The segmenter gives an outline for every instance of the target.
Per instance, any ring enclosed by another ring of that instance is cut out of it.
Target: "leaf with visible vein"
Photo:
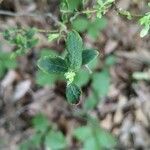
[[[69,64],[69,69],[76,70],[80,69],[80,68],[82,64],[82,53],[83,45],[82,40],[80,36],[76,31],[71,31],[73,32],[68,33],[66,44],[68,53],[68,57],[70,65]]]
[[[38,67],[43,71],[47,73],[63,73],[67,72],[68,68],[67,69],[67,65],[65,61],[65,60],[59,57],[52,58],[50,57],[43,57],[45,58],[41,58],[38,62]]]
[[[81,92],[80,88],[75,84],[71,83],[73,84],[69,84],[66,89],[66,96],[69,103],[76,104],[78,103],[80,98]]]
[[[97,50],[93,49],[85,49],[87,50],[83,50],[82,55],[82,65],[88,64],[90,62],[97,57],[99,53],[98,52]]]

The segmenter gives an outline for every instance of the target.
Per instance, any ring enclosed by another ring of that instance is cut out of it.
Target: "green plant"
[[[50,123],[47,118],[43,115],[41,114],[37,114],[32,120],[32,124],[34,129],[34,133],[31,137],[24,141],[22,143],[20,146],[20,150],[40,149],[43,144],[45,149],[56,150],[61,150],[66,148],[67,147],[67,143],[65,138],[61,131],[57,130],[57,129],[54,124]]]
[[[145,14],[142,18],[141,17],[139,21],[140,23],[143,27],[143,28],[140,33],[140,36],[143,37],[147,35],[149,31],[150,27],[150,12],[146,13]]]
[[[68,23],[70,19],[71,15],[69,14],[74,14],[78,9],[79,6],[82,5],[82,0],[74,0],[76,1],[72,0],[61,0],[60,7],[60,12],[62,13],[61,18],[63,22],[64,23]]]
[[[98,98],[106,96],[107,92],[108,93],[110,82],[110,78],[108,70],[103,70],[103,71],[95,73],[92,78],[93,82],[92,83],[92,87],[94,92]]]
[[[94,7],[94,8],[96,12],[96,14],[98,18],[102,18],[102,17],[108,10],[111,6],[115,0],[97,0],[97,2],[95,6]]]
[[[96,18],[91,21],[85,17],[81,16],[83,17],[78,17],[72,21],[72,26],[76,31],[80,32],[84,32],[86,31],[89,36],[95,39],[98,37],[100,31],[104,29],[106,27],[107,23],[106,19],[104,18]]]
[[[15,46],[15,52],[10,56],[13,57],[19,56],[25,54],[33,47],[37,44],[38,40],[38,39],[34,37],[35,33],[36,33],[36,29],[35,28],[23,29],[19,29],[19,30],[15,28],[9,28],[11,29],[6,29],[3,33],[4,38],[10,43]]]
[[[115,0],[97,0],[92,5],[85,5],[90,1],[86,0],[61,0],[60,5],[61,19],[59,20],[50,13],[43,15],[51,18],[56,24],[58,28],[55,32],[53,31],[42,30],[33,28],[25,29],[21,29],[11,28],[4,31],[3,34],[4,38],[8,41],[15,47],[15,51],[12,55],[12,57],[21,56],[19,55],[25,54],[36,45],[38,41],[35,36],[36,32],[41,32],[48,33],[48,41],[51,42],[57,39],[64,38],[66,41],[66,56],[59,56],[50,51],[42,51],[41,57],[37,64],[41,70],[37,70],[36,83],[42,86],[47,85],[51,86],[58,80],[65,78],[67,82],[66,93],[66,97],[69,103],[76,104],[79,102],[81,93],[81,88],[91,82],[91,88],[90,95],[86,99],[83,105],[83,111],[88,112],[86,111],[94,109],[101,98],[107,95],[110,84],[110,80],[109,67],[115,63],[115,58],[112,56],[107,57],[103,66],[97,69],[97,65],[98,59],[94,59],[99,53],[94,49],[86,49],[83,44],[82,39],[76,31],[68,32],[73,29],[79,32],[85,32],[93,38],[95,39],[98,37],[99,33],[106,25],[106,21],[103,16],[110,10],[114,9],[118,14],[130,20],[135,18],[143,28],[140,33],[141,37],[148,35],[150,27],[150,11],[141,15],[134,14],[127,10],[124,10],[116,6]],[[48,121],[43,115],[39,114],[33,120],[33,127],[36,133],[30,137],[27,141],[21,145],[21,150],[38,149],[43,145],[47,149],[58,150],[67,148],[67,144],[63,133],[56,128],[53,124],[48,122]],[[97,120],[91,120],[91,118],[86,118],[88,122],[85,126],[75,129],[74,133],[74,137],[78,139],[83,145],[83,149],[87,150],[113,149],[116,144],[116,140],[107,132],[100,127],[99,126]],[[15,60],[9,59],[9,54],[0,54],[0,77],[3,76],[4,72],[10,68],[14,68],[16,64]],[[135,72],[132,77],[139,80],[149,80],[149,72],[142,73],[138,72]],[[88,70],[95,69],[93,74],[90,74],[81,67],[85,66]],[[28,15],[32,17],[38,15],[28,13],[21,16]],[[10,12],[11,16],[14,13]]]
[[[3,77],[4,74],[7,70],[16,68],[17,64],[16,60],[14,59],[10,59],[11,53],[0,51],[0,78]]]
[[[96,70],[89,76],[87,82],[85,76],[83,73],[84,79],[84,80],[81,77],[82,81],[79,80],[78,82],[80,83],[80,82],[82,83],[85,79],[87,85],[90,79],[91,82],[91,91],[89,97],[87,97],[83,105],[83,110],[85,111],[89,111],[95,108],[99,102],[100,102],[102,98],[106,96],[109,90],[110,84],[111,83],[110,80],[109,68],[116,63],[116,58],[114,55],[110,55],[106,57],[102,68],[101,71],[96,71]],[[91,63],[89,63],[89,68],[91,65],[93,69],[94,66],[95,70],[98,66],[99,62],[95,59],[93,62],[93,64]]]
[[[76,128],[73,133],[74,137],[80,141],[83,144],[82,149],[83,150],[98,150],[111,149],[115,148],[115,147],[117,143],[116,139],[110,133],[106,131],[102,128],[100,127],[98,122],[97,119],[91,118],[89,118],[88,121],[87,125]]]
[[[36,73],[36,83],[41,86],[53,86],[56,82],[57,81],[63,80],[63,76],[62,75],[54,74],[45,73],[41,70],[38,70]],[[53,57],[57,57],[58,55],[59,54],[55,51],[50,49],[42,49],[40,53],[40,57],[42,58],[48,56]]]
[[[88,25],[88,21],[85,18],[85,16],[92,19],[93,15],[100,19],[101,18],[112,8],[121,16],[122,16],[128,19],[129,20],[135,19],[138,20],[143,28],[140,33],[141,38],[142,37],[146,36],[149,32],[150,26],[150,12],[146,12],[145,14],[134,14],[131,12],[127,10],[122,9],[117,7],[115,0],[97,0],[93,6],[93,7],[89,9],[90,8],[83,9],[85,3],[87,3],[84,0],[77,5],[69,4],[69,0],[63,0],[62,3],[64,5],[61,5],[60,10],[62,13],[62,19],[64,23],[68,23],[69,21],[71,22],[76,19],[77,20],[72,23],[74,28],[79,31],[82,32],[86,29]],[[81,10],[77,7],[82,4],[83,6]],[[80,22],[82,26],[84,23],[84,26],[78,27],[78,25]],[[74,5],[74,9],[70,9],[72,5],[73,7]],[[148,7],[150,7],[150,6],[148,2]],[[80,16],[82,17],[77,17]]]
[[[97,104],[101,98],[107,95],[110,84],[110,80],[109,71],[107,70],[103,70],[108,66],[110,66],[114,64],[116,60],[116,59],[113,55],[109,55],[111,56],[106,57],[105,64],[102,70],[103,71],[93,71],[93,73],[91,75],[86,68],[80,68],[78,72],[76,72],[76,75],[73,82],[80,88],[87,85],[91,79],[92,88],[92,92],[90,96],[86,99],[83,106],[86,110],[90,110],[94,108]],[[50,73],[51,74],[42,72],[44,71],[39,70],[37,71],[36,80],[37,84],[43,86],[47,85],[50,86],[54,85],[56,81],[63,80],[64,80],[63,75],[54,74]],[[40,57],[42,58],[48,56],[53,57],[57,57],[58,55],[57,53],[51,50],[47,49],[43,49],[41,52]],[[99,58],[97,57],[90,62],[88,63],[88,67],[92,70],[96,69],[98,66],[99,62]],[[93,52],[92,54],[88,53],[91,55],[86,55],[86,57],[92,56]],[[90,52],[92,51],[90,50],[86,50]],[[83,53],[83,57],[84,59],[84,55]],[[83,64],[85,63],[87,62],[83,62]],[[104,86],[105,84],[105,88]]]
[[[86,65],[87,64],[98,55],[98,52],[96,50],[90,49],[84,49],[82,40],[78,33],[75,31],[71,31],[73,32],[69,32],[67,36],[66,45],[67,54],[66,54],[65,58],[59,57],[61,56],[53,57],[49,56],[43,57],[38,61],[38,65],[41,70],[46,73],[51,74],[63,74],[65,77],[67,81],[66,95],[68,102],[75,104],[79,102],[80,97],[81,93],[81,89],[74,83],[74,79],[77,73],[80,69],[82,65]]]

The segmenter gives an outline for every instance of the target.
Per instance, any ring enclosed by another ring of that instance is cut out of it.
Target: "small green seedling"
[[[108,10],[112,5],[114,1],[115,3],[115,0],[104,0],[106,1],[101,0],[97,0],[97,4],[95,6],[96,14],[98,18],[102,18],[102,17]]]
[[[20,29],[9,28],[11,29],[6,29],[3,33],[3,37],[11,44],[14,46],[15,46],[15,52],[10,56],[13,57],[19,56],[25,54],[32,48],[37,44],[38,40],[38,39],[34,37],[35,33],[36,33],[36,29],[35,28],[23,29],[18,30]]]
[[[107,21],[105,17],[104,19],[104,17],[100,19],[101,18],[96,18],[91,21],[86,17],[80,16],[78,17],[70,23],[72,23],[72,26],[76,31],[81,32],[87,32],[87,33],[91,38],[95,39],[100,35],[100,31],[101,31],[105,28],[107,27]]]
[[[63,74],[65,77],[67,81],[66,96],[69,103],[76,104],[79,102],[81,93],[81,89],[74,83],[74,79],[76,75],[79,71],[82,66],[87,64],[96,57],[98,56],[98,51],[97,51],[93,49],[84,49],[82,40],[79,34],[75,31],[72,31],[68,33],[66,41],[66,47],[67,53],[65,57],[66,58],[63,58],[59,56],[53,57],[49,56],[43,57],[38,61],[38,67],[44,72],[50,74]]]
[[[10,59],[11,53],[7,53],[2,51],[0,51],[0,78],[4,75],[5,71],[9,70],[10,69],[14,69],[17,65],[17,63],[15,59]]]
[[[99,126],[99,123],[97,119],[93,118],[92,119],[88,119],[88,121],[87,125],[79,127],[74,130],[73,134],[76,139],[81,142],[82,146],[82,150],[101,150],[114,149],[117,143],[117,141],[115,137],[110,134],[110,133]]]
[[[49,121],[45,116],[41,114],[37,114],[32,120],[33,130],[34,128],[34,134],[29,138],[22,142],[20,146],[20,150],[24,150],[41,149],[41,145],[45,148],[43,149],[58,150],[66,149],[67,145],[67,143],[65,137],[62,132],[55,128],[55,125],[49,122]]]

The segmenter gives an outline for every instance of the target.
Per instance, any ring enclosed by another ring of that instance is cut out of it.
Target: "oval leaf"
[[[146,26],[146,27],[142,29],[140,33],[140,37],[142,37],[142,38],[148,34],[149,30],[150,27],[148,26]]]
[[[46,132],[45,141],[45,146],[47,150],[49,149],[50,150],[59,150],[66,149],[67,145],[67,142],[64,135],[63,136],[62,132],[54,130],[50,130],[47,134]]]
[[[97,50],[91,49],[87,49],[83,51],[82,54],[82,65],[88,64],[88,63],[98,56],[99,52]]]
[[[38,67],[43,71],[47,73],[63,73],[67,72],[68,68],[67,69],[67,65],[65,61],[65,60],[59,57],[54,58],[48,57],[43,57],[45,58],[41,58],[38,62]]]
[[[81,96],[81,91],[79,87],[75,84],[69,84],[66,89],[66,96],[69,103],[76,104],[79,102],[80,94]]]
[[[83,45],[82,40],[80,36],[76,31],[73,31],[68,34],[66,43],[68,54],[69,64],[69,68],[73,70],[77,70],[81,67],[82,63],[82,53]]]

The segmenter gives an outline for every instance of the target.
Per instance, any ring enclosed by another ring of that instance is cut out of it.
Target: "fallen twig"
[[[63,31],[67,32],[67,28],[63,23],[58,20],[58,18],[51,13],[50,12],[48,13],[35,13],[21,12],[14,12],[8,11],[0,10],[0,15],[6,16],[17,17],[26,17],[24,16],[33,17],[40,17],[38,16],[44,17],[42,16],[47,17],[48,17],[52,19],[55,23],[63,29]]]

